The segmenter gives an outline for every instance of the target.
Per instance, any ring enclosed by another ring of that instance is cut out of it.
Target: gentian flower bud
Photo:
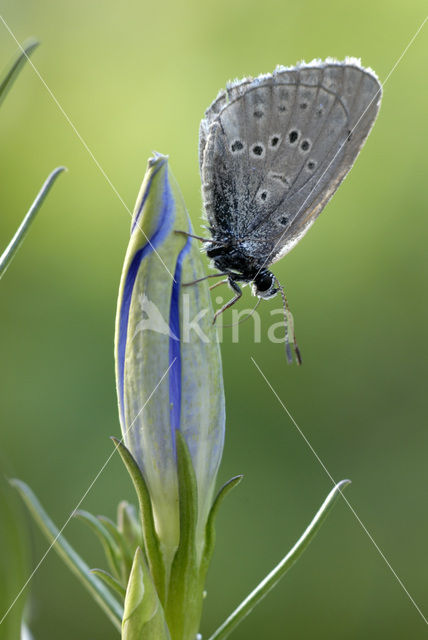
[[[136,203],[131,229],[131,236],[122,273],[117,311],[115,351],[118,401],[123,441],[139,466],[149,491],[157,534],[168,573],[180,539],[176,431],[181,433],[189,449],[197,484],[197,523],[195,540],[197,557],[202,555],[207,517],[212,504],[214,485],[223,447],[225,418],[223,383],[219,348],[207,283],[203,282],[190,286],[182,286],[204,276],[198,241],[176,231],[191,232],[190,222],[180,191],[169,171],[167,157],[157,154],[149,162],[147,172]]]

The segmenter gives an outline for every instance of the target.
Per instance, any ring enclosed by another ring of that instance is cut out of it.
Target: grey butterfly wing
[[[380,103],[381,87],[375,75],[360,66],[356,60],[346,60],[343,64],[334,61],[318,62],[289,69],[280,68],[272,74],[234,84],[220,94],[208,110],[201,124],[200,149],[201,170],[205,208],[210,225],[219,233],[231,233],[237,237],[248,254],[257,257],[264,256],[267,264],[277,260],[291,249],[312,224],[352,166],[375,120]]]

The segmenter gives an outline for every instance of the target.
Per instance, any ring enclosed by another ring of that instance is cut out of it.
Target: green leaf
[[[209,514],[206,527],[205,544],[202,559],[200,572],[202,584],[204,582],[206,573],[208,569],[214,549],[216,536],[215,529],[215,521],[220,505],[228,493],[242,481],[244,475],[239,475],[232,478],[221,487],[214,501]]]
[[[103,569],[95,568],[90,572],[97,576],[110,588],[118,593],[122,600],[124,600],[126,591],[120,582],[109,573]]]
[[[22,588],[28,576],[28,545],[26,523],[22,517],[21,506],[18,502],[19,498],[6,481],[2,473],[0,473],[0,502],[1,508],[0,529],[0,637],[4,640],[20,640],[23,609],[24,609],[26,593],[21,594]]]
[[[13,83],[15,81],[30,55],[39,44],[35,39],[31,39],[22,45],[22,49],[18,54],[15,60],[9,69],[4,73],[2,78],[0,81],[0,105],[1,105]]]
[[[149,570],[145,561],[141,548],[137,548],[126,592],[122,630],[122,640],[169,640],[170,638],[163,610]]]
[[[350,483],[350,480],[343,480],[336,485],[330,492],[313,519],[303,534],[288,553],[281,561],[247,597],[216,631],[212,635],[208,640],[224,640],[267,594],[270,590],[274,588],[279,581],[288,570],[302,554],[314,537],[330,512],[337,498],[341,493],[342,489]]]
[[[124,536],[119,530],[116,524],[107,517],[99,515],[97,518],[109,532],[114,539],[118,548],[119,559],[120,563],[120,573],[123,583],[127,584],[133,561],[133,556],[137,545],[130,546]]]
[[[91,573],[90,569],[83,560],[70,545],[63,536],[61,531],[54,524],[45,511],[35,495],[25,483],[17,479],[12,479],[10,482],[12,486],[16,488],[24,501],[34,519],[55,550],[71,570],[79,579],[91,594],[95,600],[107,615],[117,629],[120,630],[123,612],[123,608],[120,604],[112,595],[101,580]]]
[[[113,436],[112,439],[131,477],[137,494],[141,515],[145,549],[149,563],[150,571],[156,586],[161,602],[163,602],[165,597],[165,570],[158,537],[156,532],[150,496],[145,480],[141,471],[132,455],[122,442]]]
[[[168,624],[173,640],[182,640],[195,637],[199,628],[203,600],[202,589],[200,584],[196,550],[196,531],[198,511],[198,496],[196,478],[190,453],[183,435],[178,429],[176,435],[177,465],[179,496],[179,511],[180,533],[179,544],[172,565],[166,612]]]
[[[29,228],[42,204],[59,174],[65,170],[65,167],[58,167],[53,170],[46,180],[22,222],[8,246],[0,257],[0,278],[2,277],[16,253],[28,231]]]
[[[76,510],[74,516],[84,521],[92,530],[97,536],[103,547],[109,564],[111,569],[117,578],[121,579],[120,555],[118,546],[108,530],[100,521],[97,517],[86,511],[82,510]]]
[[[130,548],[135,548],[143,545],[141,526],[137,518],[137,514],[134,505],[129,503],[126,501],[121,501],[118,506],[117,516],[118,524],[118,528]]]

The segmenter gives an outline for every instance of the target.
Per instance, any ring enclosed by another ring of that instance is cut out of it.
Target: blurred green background
[[[352,478],[347,497],[415,601],[427,612],[427,332],[427,131],[428,85],[426,79],[428,32],[427,24],[386,82],[381,114],[354,169],[306,238],[274,270],[287,289],[305,365],[286,367],[282,344],[253,343],[251,321],[241,328],[239,344],[233,344],[226,330],[222,349],[227,400],[227,439],[219,481],[244,472],[246,480],[227,501],[219,517],[217,546],[209,578],[202,632],[205,638],[294,543],[331,487],[331,481],[251,361],[253,356],[334,478]],[[130,216],[32,69],[25,67],[0,113],[0,239],[5,246],[50,169],[64,163],[70,171],[59,178],[22,248],[0,284],[1,314],[1,452],[8,471],[31,485],[58,525],[62,525],[112,450],[108,435],[119,433],[113,371],[113,337],[116,294],[130,226]],[[200,229],[201,203],[197,153],[199,120],[227,79],[270,71],[277,65],[326,56],[358,55],[385,80],[426,15],[424,1],[337,2],[253,0],[84,2],[4,0],[1,13],[20,42],[34,34],[43,44],[31,58],[124,201],[132,209],[152,149],[169,154],[171,167],[181,187],[196,229]],[[348,507],[341,501],[302,560],[232,636],[236,640],[265,638],[384,639],[425,638],[427,626]],[[102,639],[119,637],[100,610],[52,551],[28,587],[30,625],[36,639]],[[127,476],[116,456],[96,483],[82,507],[111,516],[119,499],[134,498]],[[82,524],[72,521],[65,534],[92,566],[105,566],[98,545]],[[18,46],[0,22],[0,62],[7,65]],[[33,567],[47,547],[27,517]],[[267,331],[270,312],[281,303],[278,298],[260,306]]]

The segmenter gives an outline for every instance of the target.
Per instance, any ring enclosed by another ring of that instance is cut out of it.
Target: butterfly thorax
[[[222,272],[239,276],[239,280],[247,282],[252,281],[258,272],[263,266],[260,261],[247,254],[239,241],[231,237],[225,237],[223,238],[214,240],[205,247],[208,257],[212,259],[214,266]]]
[[[227,274],[230,281],[236,282],[253,283],[253,293],[259,297],[267,298],[271,297],[277,293],[277,289],[274,285],[275,281],[275,277],[269,270],[265,268],[263,262],[249,255],[244,249],[241,243],[234,238],[225,238],[222,240],[216,240],[206,246],[207,256],[212,259],[214,266],[221,272]]]

